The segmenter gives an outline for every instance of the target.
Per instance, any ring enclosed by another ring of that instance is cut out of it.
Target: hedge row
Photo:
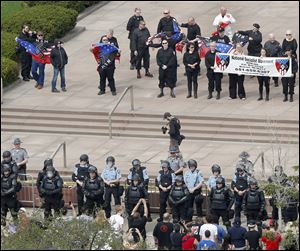
[[[12,60],[17,61],[17,57],[15,49],[17,45],[17,44],[15,41],[17,34],[14,34],[6,32],[1,32],[1,56],[3,56]]]
[[[3,56],[1,56],[1,76],[3,80],[3,85],[6,86],[12,83],[18,79],[19,71],[18,64],[14,61],[10,59]]]

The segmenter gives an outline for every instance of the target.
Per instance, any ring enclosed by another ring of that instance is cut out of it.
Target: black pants
[[[183,203],[176,205],[172,205],[174,204],[169,203],[171,207],[172,214],[173,220],[173,222],[179,222],[181,220],[185,220],[187,219],[187,215],[186,215],[188,207],[187,206],[187,202],[183,202]]]
[[[262,220],[260,216],[259,215],[259,209],[255,210],[247,210],[247,223],[248,225],[249,221],[254,220],[256,222]]]
[[[159,70],[159,88],[161,88],[168,87],[172,89],[173,88],[176,86],[176,82],[177,76],[176,78],[177,71],[177,67],[175,68],[168,68],[164,70],[160,67]]]
[[[272,219],[274,220],[278,220],[278,209],[275,204],[275,199],[273,198],[272,197],[269,201],[269,202],[272,207]]]
[[[170,191],[164,192],[165,191],[160,191],[159,196],[160,203],[160,207],[159,211],[160,219],[163,219],[163,215],[166,211],[167,204],[168,198]]]
[[[130,63],[135,66],[136,64],[136,56],[134,54],[134,50],[131,50],[130,57]]]
[[[49,217],[51,214],[51,210],[53,209],[56,215],[59,215],[60,210],[61,206],[61,195],[47,196],[46,194],[45,199],[45,205],[44,214],[45,218],[49,218]]]
[[[273,79],[275,84],[278,84],[278,79],[280,78],[276,77],[271,78]]]
[[[223,224],[225,225],[226,222],[229,222],[229,215],[227,209],[211,209],[211,214],[217,217],[218,218],[218,222],[219,222],[219,218],[222,217]]]
[[[258,76],[257,79],[258,79],[259,87],[259,93],[262,97],[263,93],[263,86],[265,86],[267,96],[269,94],[270,90],[269,86],[270,82],[270,77],[266,77]]]
[[[84,205],[84,208],[88,210],[88,215],[95,217],[97,208],[101,208],[103,205],[103,194],[101,194],[95,197],[86,197],[86,201]]]
[[[106,84],[106,78],[108,81],[108,85],[110,88],[111,92],[115,92],[116,90],[115,86],[114,73],[115,69],[113,68],[104,68],[106,69],[101,69],[99,70],[100,80],[100,84],[99,88],[101,92],[102,91],[105,92]]]
[[[282,80],[283,94],[285,95],[289,95],[287,94],[293,95],[294,93],[295,79],[296,73],[295,76],[291,77],[284,77],[280,80]]]
[[[244,86],[244,80],[245,76],[243,75],[233,74],[229,74],[229,96],[234,99],[237,97],[237,94],[238,94],[238,97],[241,99],[246,97]]]
[[[106,218],[110,218],[111,214],[111,198],[112,194],[114,196],[115,204],[116,205],[121,205],[121,200],[118,191],[118,187],[105,187],[105,193],[104,198],[105,196],[104,202],[104,206],[103,206],[105,210]]]
[[[243,196],[238,196],[240,195],[235,194],[235,201],[234,205],[235,203],[234,210],[235,214],[234,215],[235,217],[239,217],[240,219],[241,215],[242,207]]]
[[[17,218],[18,212],[21,206],[21,204],[17,199],[16,195],[12,196],[1,196],[1,225],[5,225],[6,223],[6,218],[8,210],[10,210],[11,214],[11,215],[15,221]]]
[[[209,82],[208,83],[208,89],[209,93],[211,93],[215,90],[214,89],[218,92],[221,92],[222,90],[221,85],[222,73],[216,73],[211,70],[208,70],[207,73],[207,77]]]
[[[19,176],[20,180],[25,181],[27,180],[26,171],[26,166],[25,168],[19,167],[18,172],[18,174],[23,174]]]
[[[84,196],[83,191],[81,186],[77,185],[77,194],[78,210],[78,214],[80,215],[82,214],[82,210],[84,203]]]
[[[196,210],[198,218],[203,216],[202,210],[203,196],[200,194],[190,194],[190,197],[188,201],[187,202],[188,208],[187,217],[187,221],[192,221],[193,213],[193,207],[195,201],[196,206]]]
[[[25,52],[20,55],[21,69],[21,76],[24,78],[29,78],[30,76],[31,67],[32,63],[32,58],[31,54],[30,54],[26,52]]]
[[[192,93],[192,89],[194,90],[194,94],[197,94],[198,86],[198,81],[197,83],[198,75],[199,70],[194,70],[196,71],[186,71],[187,78],[188,90],[188,94],[191,94]]]
[[[150,58],[149,48],[146,48],[138,50],[138,54],[136,58],[136,69],[139,70],[141,69],[142,61],[143,59],[143,65],[146,70],[150,69],[149,68],[149,64]]]

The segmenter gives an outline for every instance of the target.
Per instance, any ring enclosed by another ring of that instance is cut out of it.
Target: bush
[[[22,26],[25,23],[30,25],[31,29],[36,31],[40,30],[44,32],[47,40],[52,40],[63,37],[66,33],[75,27],[77,18],[78,12],[74,10],[64,8],[59,6],[49,5],[45,5],[41,6],[35,6],[31,8],[27,8],[23,10],[12,15],[9,20],[5,20],[1,25],[1,30],[13,33],[19,34]]]
[[[15,49],[17,45],[17,44],[15,41],[16,34],[14,34],[6,32],[1,32],[1,56],[3,56],[12,60],[17,61],[18,57],[17,57]]]
[[[42,5],[55,5],[67,8],[68,9],[73,9],[77,11],[78,12],[82,12],[85,8],[90,6],[94,4],[100,2],[98,1],[24,1],[26,2],[28,6],[33,7],[31,6]]]
[[[18,64],[12,60],[8,58],[1,56],[1,76],[3,79],[3,85],[6,86],[12,83],[18,79],[19,71]]]

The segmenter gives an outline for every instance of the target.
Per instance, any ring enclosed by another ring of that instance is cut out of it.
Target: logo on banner
[[[222,71],[223,71],[228,67],[230,60],[230,56],[228,55],[220,54],[216,54],[216,63],[218,68]]]
[[[275,62],[276,68],[279,73],[283,76],[286,74],[289,69],[290,65],[289,63],[289,59],[277,59]]]

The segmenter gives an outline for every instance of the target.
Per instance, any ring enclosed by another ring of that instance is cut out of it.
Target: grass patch
[[[1,22],[13,14],[25,8],[26,4],[22,1],[1,1]]]

